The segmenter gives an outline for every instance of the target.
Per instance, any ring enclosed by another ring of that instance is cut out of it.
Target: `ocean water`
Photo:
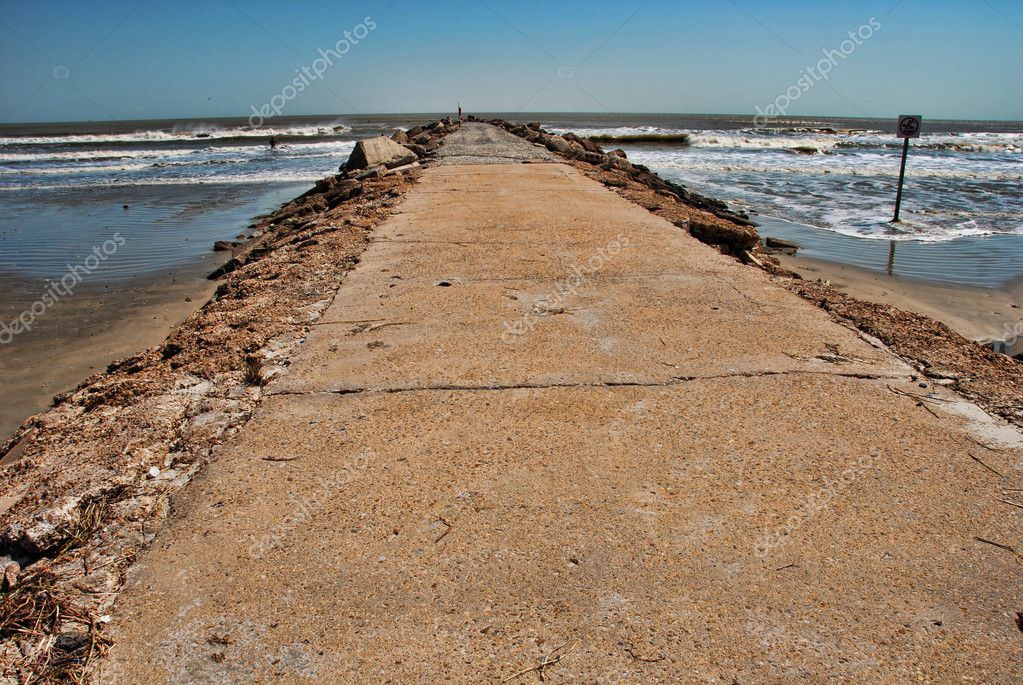
[[[911,142],[900,225],[891,225],[903,143],[893,135],[894,120],[788,119],[762,128],[754,127],[751,117],[706,117],[694,120],[681,117],[627,125],[601,121],[554,121],[554,130],[582,135],[626,136],[646,133],[689,134],[689,146],[621,144],[631,160],[704,193],[727,201],[734,207],[859,238],[923,242],[944,242],[970,236],[1023,235],[1023,122],[925,121],[922,137]]]
[[[272,210],[306,190],[309,183],[254,183],[240,191],[237,184],[170,185],[110,187],[98,186],[84,190],[64,188],[33,189],[0,195],[0,275],[25,280],[55,280],[73,269],[86,281],[113,282],[165,274],[183,266],[209,262],[208,271],[216,269],[213,242],[241,238],[253,217]],[[97,268],[89,268],[97,247],[103,258]]]
[[[0,275],[43,280],[57,278],[82,263],[97,248],[118,235],[119,248],[86,276],[89,281],[111,281],[145,277],[210,256],[213,242],[238,238],[255,216],[269,212],[306,190],[312,183],[338,170],[360,138],[392,132],[396,127],[415,125],[405,117],[346,118],[299,117],[254,130],[245,119],[0,125]],[[267,143],[272,135],[279,144],[272,151]]]
[[[0,199],[14,190],[85,189],[134,186],[185,185],[212,183],[238,185],[240,191],[249,185],[314,182],[338,168],[352,150],[357,139],[393,132],[398,126],[412,126],[417,119],[386,117],[331,119],[324,117],[294,117],[260,128],[252,128],[245,119],[120,122],[77,124],[0,125]],[[272,136],[280,143],[272,151],[267,142]]]
[[[943,273],[940,256],[930,258],[925,269],[906,261],[899,275],[974,283],[960,274],[985,273],[984,283],[992,286],[1018,275],[1018,259],[1023,253],[1023,122],[925,121],[923,137],[912,142],[901,225],[891,225],[901,146],[890,120],[787,118],[757,129],[751,117],[696,115],[505,114],[484,115],[543,123],[550,130],[588,135],[689,134],[689,146],[621,143],[630,159],[696,190],[726,200],[734,207],[780,220],[764,222],[767,229],[787,223],[821,232],[814,251],[842,262],[852,242],[826,239],[840,235],[861,241],[935,243],[937,256],[969,244],[968,257],[949,261],[957,280]],[[267,212],[319,179],[338,170],[358,140],[437,119],[444,114],[290,117],[254,129],[243,119],[0,125],[0,273],[53,277],[116,231],[129,237],[117,258],[107,261],[95,277],[120,278],[145,274],[203,254],[214,240],[235,238],[255,214]],[[271,135],[280,143],[273,151],[267,143]]]

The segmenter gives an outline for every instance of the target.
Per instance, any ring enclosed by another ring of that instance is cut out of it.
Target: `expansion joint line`
[[[281,390],[267,392],[268,396],[356,395],[369,393],[400,394],[423,392],[484,392],[522,390],[609,388],[649,388],[670,387],[692,382],[736,378],[756,378],[776,376],[822,376],[866,380],[889,380],[893,381],[906,380],[905,376],[862,373],[851,373],[799,370],[779,371],[738,372],[700,376],[678,376],[662,381],[620,381],[564,383],[529,383],[498,385],[436,385],[417,387],[349,388],[303,391]]]

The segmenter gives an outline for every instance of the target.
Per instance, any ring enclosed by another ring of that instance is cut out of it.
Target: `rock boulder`
[[[554,135],[550,137],[549,141],[547,144],[548,149],[554,152],[564,154],[568,153],[571,148],[570,143],[562,137]]]
[[[405,165],[417,160],[417,155],[406,147],[384,136],[379,136],[374,138],[358,141],[345,167],[348,171],[363,169],[381,165],[388,168]]]
[[[727,223],[723,221],[717,222],[689,221],[685,227],[695,237],[702,242],[719,246],[732,255],[741,257],[747,252],[753,249],[759,242],[759,235],[754,227]]]
[[[631,172],[633,168],[630,162],[623,157],[612,154],[608,154],[604,166],[607,170],[615,169],[627,172]]]

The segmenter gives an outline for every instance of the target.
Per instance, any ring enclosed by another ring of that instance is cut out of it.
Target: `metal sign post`
[[[901,164],[893,223],[899,223],[904,180],[909,148],[909,142],[911,138],[919,138],[922,124],[922,117],[919,115],[900,115],[898,122],[898,137],[904,139]]]

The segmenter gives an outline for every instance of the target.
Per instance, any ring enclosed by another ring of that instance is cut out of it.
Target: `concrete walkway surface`
[[[175,501],[176,514],[137,563],[113,620],[115,644],[103,674],[115,683],[533,683],[1017,683],[1023,681],[1023,637],[1013,618],[1023,607],[1020,559],[1010,551],[983,541],[1018,544],[1022,511],[999,503],[999,478],[970,458],[972,451],[1018,475],[1018,438],[951,394],[934,415],[902,393],[923,393],[901,361],[773,283],[766,274],[737,263],[528,144],[492,127],[466,125],[444,143],[441,165],[430,168],[394,216],[375,230],[371,245],[260,410],[212,466]]]

